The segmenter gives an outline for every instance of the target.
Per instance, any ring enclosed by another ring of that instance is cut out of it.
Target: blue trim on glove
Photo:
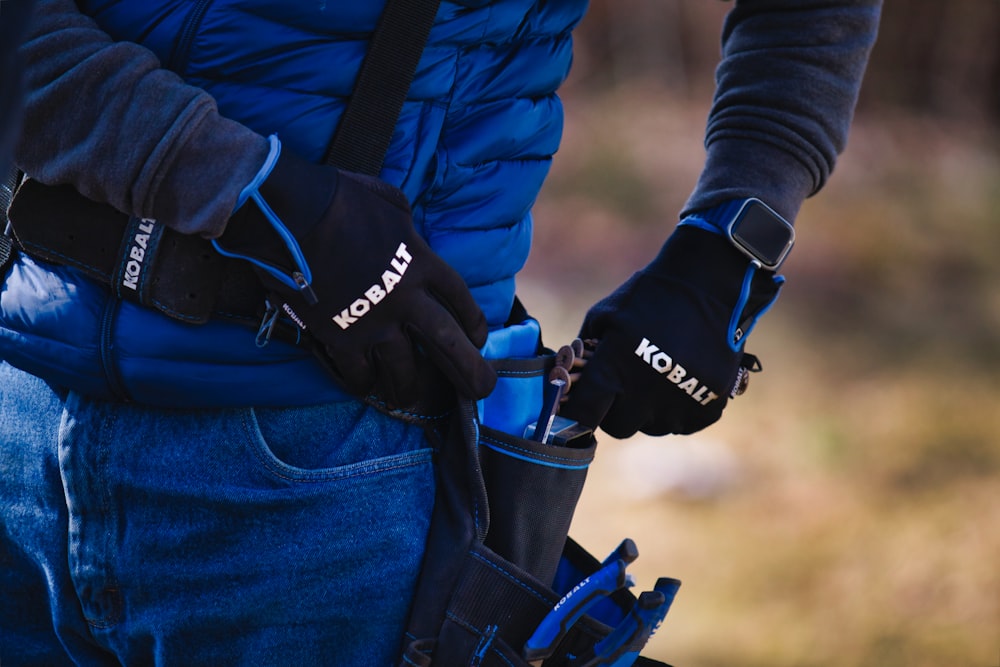
[[[731,349],[735,352],[740,351],[748,335],[752,332],[761,316],[769,310],[777,300],[778,292],[776,292],[774,298],[756,312],[754,316],[743,326],[745,321],[740,319],[749,301],[754,277],[758,271],[763,271],[761,267],[751,262],[745,272],[740,294],[737,304],[731,314],[728,330],[728,342]],[[774,275],[771,280],[780,287],[785,281],[784,276]]]
[[[743,281],[738,301],[732,313],[728,329],[728,341],[730,348],[737,353],[761,316],[771,308],[777,296],[762,308],[747,322],[741,319],[750,297],[753,279],[757,272],[762,269],[757,263],[749,262]],[[729,227],[736,216],[749,199],[731,200],[714,207],[688,215],[680,221],[678,226],[694,227],[717,235],[726,236]],[[776,275],[772,278],[779,287],[785,282],[784,277]]]
[[[252,200],[281,239],[288,249],[299,271],[301,278],[297,279],[264,262],[259,261],[253,257],[227,251],[213,238],[212,243],[217,252],[227,257],[245,260],[268,273],[291,289],[305,293],[311,293],[312,274],[311,269],[297,240],[277,214],[273,210],[260,193],[259,188],[270,175],[280,156],[282,144],[276,135],[270,135],[268,139],[270,148],[269,153],[262,167],[251,181],[240,193],[234,212],[246,204],[247,200]]]

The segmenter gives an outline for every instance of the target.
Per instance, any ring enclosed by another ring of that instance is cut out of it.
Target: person
[[[434,501],[433,453],[422,418],[428,405],[484,398],[496,383],[482,351],[515,321],[515,278],[530,249],[532,206],[560,141],[562,112],[556,91],[570,69],[573,33],[587,2],[444,0],[377,179],[322,164],[383,4],[277,3],[253,0],[188,3],[42,0],[22,50],[27,98],[14,161],[29,178],[10,211],[21,250],[5,270],[0,312],[0,442],[1,664],[23,664],[389,664],[395,660],[419,572]],[[880,0],[737,0],[727,17],[701,176],[657,258],[587,314],[580,337],[597,343],[562,413],[612,435],[690,433],[718,420],[739,376],[754,365],[742,349],[754,322],[778,296],[780,263],[792,243],[791,225],[803,200],[823,187],[844,144],[880,13]],[[204,240],[210,257],[249,271],[254,281],[206,323],[187,324],[129,293],[183,283],[183,271],[161,270],[153,287],[139,276],[153,243],[166,238]],[[125,216],[128,230],[106,282],[84,261],[59,262],[32,250],[30,233],[68,219],[74,244],[93,252],[102,210]],[[277,318],[293,333],[287,340],[267,339]],[[31,182],[52,189],[31,200]]]

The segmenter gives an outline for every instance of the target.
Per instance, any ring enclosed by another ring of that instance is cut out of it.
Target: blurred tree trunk
[[[915,112],[989,122],[1000,121],[1000,0],[885,0],[880,37],[871,62],[863,99],[864,103],[900,106]],[[710,0],[591,0],[591,9],[577,33],[578,84],[600,86],[621,84],[636,79],[657,79],[670,89],[685,93],[711,84],[713,71],[718,59],[721,20],[732,4]]]
[[[866,96],[869,101],[900,105],[917,112],[958,117],[971,120],[997,121],[1000,117],[1000,3],[995,0],[953,0],[949,3],[930,0],[889,0],[885,5],[879,41],[870,66]]]
[[[619,85],[641,79],[657,81],[671,90],[686,93],[711,85],[714,68],[718,61],[721,21],[729,7],[728,3],[681,0],[592,0],[588,13],[576,34],[577,75],[584,85],[598,86]]]

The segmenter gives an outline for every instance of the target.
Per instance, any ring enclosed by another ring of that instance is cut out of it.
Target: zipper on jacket
[[[179,37],[169,61],[167,68],[179,74],[183,74],[183,68],[186,67],[191,45],[212,0],[199,0],[192,9],[185,21]]]

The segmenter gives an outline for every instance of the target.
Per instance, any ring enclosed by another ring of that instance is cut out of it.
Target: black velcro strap
[[[109,285],[120,245],[128,223],[128,217],[108,206],[97,203],[82,196],[71,185],[47,186],[30,179],[22,183],[9,209],[9,217],[17,243],[29,255],[53,263],[72,266],[92,278]]]
[[[471,551],[466,561],[463,573],[455,589],[448,615],[461,624],[480,629],[497,624],[497,619],[506,619],[506,624],[499,630],[499,634],[510,646],[521,647],[558,601],[558,597],[531,577],[522,572],[487,549]]]
[[[214,313],[251,320],[263,302],[263,291],[248,265],[225,258],[214,251],[209,242],[201,237],[181,234],[155,221],[131,218],[109,206],[88,199],[69,186],[48,186],[28,179],[20,187],[10,209],[10,221],[18,244],[29,255],[56,264],[72,266],[92,278],[110,286],[115,295],[155,309],[175,319],[191,323],[206,323]]]
[[[397,122],[440,4],[440,0],[393,0],[388,2],[373,36],[349,102],[326,155],[326,163],[346,170],[375,176],[379,174]]]
[[[154,220],[132,218],[123,238],[115,271],[113,289],[119,298],[132,300],[179,320],[195,323],[205,323],[218,307],[226,272],[230,269],[241,278],[237,291],[259,301],[260,291],[250,271],[240,271],[242,267],[215,252],[208,241],[203,238],[179,233]]]

